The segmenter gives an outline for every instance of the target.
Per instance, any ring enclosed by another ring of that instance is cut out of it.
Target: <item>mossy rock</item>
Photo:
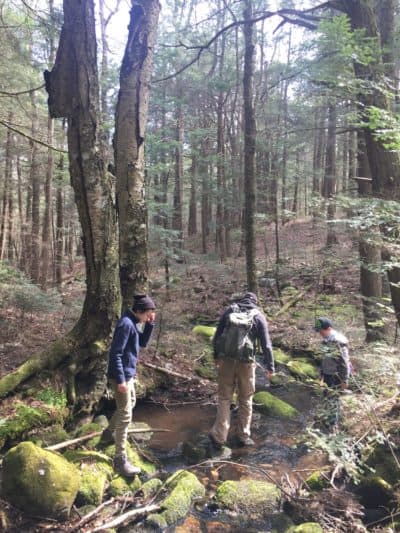
[[[75,432],[75,437],[79,437],[83,436],[91,434],[90,433],[102,431],[103,427],[99,424],[94,422],[89,422],[78,427]]]
[[[283,513],[279,513],[275,515],[274,515],[271,520],[271,533],[281,533],[285,532],[291,527],[294,525],[292,520],[287,514]]]
[[[305,481],[306,485],[311,491],[315,491],[316,492],[321,491],[329,486],[329,481],[320,470],[313,472]]]
[[[185,517],[188,513],[192,505],[193,501],[203,498],[205,494],[205,488],[193,473],[182,470],[180,470],[168,479],[165,484],[165,489],[171,491],[161,504],[161,512],[156,514],[149,515],[146,521],[146,526],[164,529],[174,524]]]
[[[392,485],[379,476],[371,475],[362,478],[357,488],[357,493],[360,497],[362,504],[367,508],[389,507],[393,506],[394,492]]]
[[[141,481],[139,476],[135,476],[133,480],[129,481],[121,476],[116,476],[110,483],[109,487],[109,491],[112,496],[123,496],[124,494],[137,492],[141,487]]]
[[[365,462],[368,466],[374,469],[375,475],[381,477],[391,484],[397,484],[400,480],[400,473],[398,464],[393,456],[392,452],[388,446],[383,444],[377,444],[374,448]]]
[[[204,434],[195,434],[192,438],[182,443],[182,453],[188,464],[196,464],[208,458],[230,459],[232,451],[228,446],[222,446],[222,448],[217,450],[212,444],[208,436]]]
[[[292,375],[301,379],[307,378],[318,379],[319,377],[319,371],[316,365],[312,364],[309,359],[305,358],[298,358],[288,362],[286,366]]]
[[[215,327],[203,325],[196,325],[192,330],[192,332],[196,335],[201,337],[207,340],[211,341],[214,336],[216,329]]]
[[[279,348],[275,348],[274,346],[273,350],[273,354],[275,362],[281,364],[285,364],[291,360],[291,357]]]
[[[146,500],[154,496],[161,488],[163,484],[163,483],[160,479],[156,478],[152,478],[144,483],[143,484],[140,489],[141,492]]]
[[[275,387],[283,386],[287,385],[296,381],[292,376],[279,372],[277,372],[272,375],[270,379],[270,384]]]
[[[324,533],[322,528],[318,523],[314,522],[308,522],[295,526],[291,527],[287,532],[288,533]]]
[[[33,442],[38,446],[45,447],[60,443],[70,439],[68,432],[60,425],[56,425],[44,429],[29,437],[29,440]]]
[[[81,474],[81,481],[76,500],[77,505],[98,505],[102,502],[107,485],[113,473],[113,469],[111,461],[109,457],[103,454],[94,451],[76,450],[69,450],[64,455],[65,458],[79,467]]]
[[[46,404],[42,406],[34,407],[27,405],[21,402],[16,404],[15,411],[12,417],[6,418],[4,422],[0,425],[0,441],[1,449],[8,440],[15,440],[27,435],[33,428],[36,432],[38,428],[56,424],[62,425],[66,414],[66,409],[50,406]]]
[[[30,442],[23,442],[11,449],[5,456],[3,462],[3,497],[29,514],[59,519],[67,519],[77,494],[80,484],[80,473],[76,466],[69,462],[62,456],[56,453],[41,449]]]
[[[218,504],[223,507],[245,515],[260,518],[278,511],[280,506],[281,496],[281,491],[276,485],[263,481],[249,479],[245,480],[235,481],[229,480],[222,483],[218,488],[215,497]]]
[[[263,414],[287,418],[293,418],[297,416],[298,412],[295,408],[266,391],[260,391],[254,395],[253,400],[254,407]]]

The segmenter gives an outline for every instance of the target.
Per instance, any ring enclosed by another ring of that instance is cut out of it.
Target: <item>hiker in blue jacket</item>
[[[258,301],[257,296],[251,292],[247,292],[244,296],[226,309],[219,321],[214,338],[214,351],[215,363],[218,370],[218,403],[216,420],[209,434],[209,438],[216,449],[220,449],[226,441],[230,426],[230,407],[235,387],[237,384],[238,398],[238,439],[241,446],[253,446],[254,442],[251,437],[252,401],[255,390],[255,346],[258,339],[264,359],[267,376],[270,377],[274,371],[274,363],[271,340],[269,336],[267,320],[257,305]],[[248,338],[243,340],[249,344],[245,355],[243,351],[237,354],[234,346],[235,340],[227,340],[230,321],[230,317],[238,313],[247,312],[250,322]]]
[[[103,431],[100,441],[101,445],[114,442],[114,431],[115,433],[115,447],[114,469],[122,475],[133,476],[141,471],[140,469],[132,465],[127,458],[126,451],[126,444],[128,432],[128,427],[132,419],[132,410],[135,406],[136,400],[134,381],[140,348],[146,346],[153,330],[155,318],[155,303],[149,295],[135,295],[132,310],[127,310],[117,322],[115,329],[109,354],[109,361],[107,375],[115,396],[116,410],[111,419],[108,427]]]

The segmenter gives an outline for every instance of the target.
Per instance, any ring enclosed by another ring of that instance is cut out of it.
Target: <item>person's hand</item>
[[[272,377],[274,373],[275,372],[267,370],[266,373],[266,377],[270,380]]]
[[[117,389],[119,393],[126,393],[128,389],[126,382],[125,382],[117,385]]]
[[[340,386],[341,390],[346,390],[348,387],[347,383],[341,383]]]
[[[215,366],[218,370],[221,366],[222,362],[222,360],[217,358],[213,361],[215,362]]]
[[[153,312],[149,313],[147,320],[147,322],[154,323],[155,321],[156,315],[155,311],[151,311]]]

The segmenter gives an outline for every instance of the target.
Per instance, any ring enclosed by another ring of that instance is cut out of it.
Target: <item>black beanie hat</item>
[[[243,298],[243,299],[247,299],[256,304],[258,303],[258,299],[256,294],[252,292],[246,292]]]
[[[151,297],[145,294],[139,294],[134,296],[134,301],[132,306],[132,310],[135,311],[139,311],[154,310],[156,307],[155,303]]]

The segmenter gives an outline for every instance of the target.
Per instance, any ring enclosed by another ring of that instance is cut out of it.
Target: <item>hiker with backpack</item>
[[[322,338],[321,347],[321,355],[320,382],[321,386],[327,385],[329,388],[343,390],[347,389],[348,381],[351,371],[351,365],[349,357],[349,344],[347,339],[344,335],[333,328],[331,320],[325,317],[320,317],[316,319],[314,330],[320,334]]]
[[[256,342],[259,342],[264,358],[267,377],[271,377],[274,371],[274,362],[266,317],[257,306],[258,302],[257,296],[251,292],[247,292],[243,297],[228,307],[220,318],[213,341],[215,363],[218,370],[218,404],[216,420],[209,434],[209,438],[216,449],[221,449],[226,441],[230,426],[230,408],[235,386],[237,384],[238,402],[238,438],[240,446],[253,446],[254,442],[251,437],[252,401],[255,390],[255,360]]]

